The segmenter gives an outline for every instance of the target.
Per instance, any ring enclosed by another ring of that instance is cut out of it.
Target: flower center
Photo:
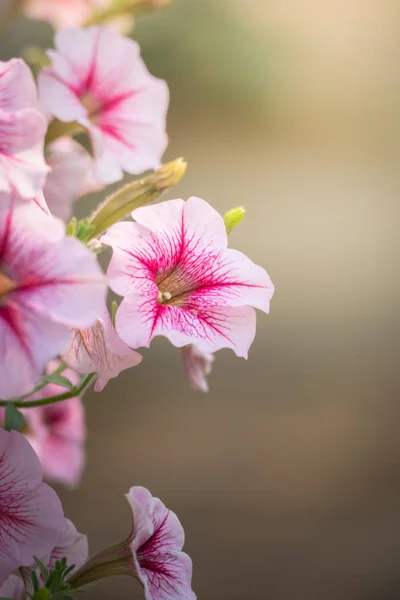
[[[155,279],[159,290],[158,298],[157,299],[158,303],[177,306],[183,306],[186,297],[193,288],[189,279],[179,266],[166,275],[160,275]]]
[[[90,93],[86,93],[81,96],[80,100],[83,106],[87,109],[89,118],[93,124],[101,111],[101,105]]]
[[[9,278],[5,274],[0,271],[0,305],[4,305],[6,301],[7,295],[16,289],[17,285],[17,283]]]

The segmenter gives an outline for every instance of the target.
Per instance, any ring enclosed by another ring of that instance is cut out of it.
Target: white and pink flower
[[[20,59],[12,59],[7,62],[0,61],[0,192],[10,193],[15,190],[22,198],[29,199],[39,193],[44,183],[46,175],[49,170],[44,161],[43,150],[44,137],[47,129],[46,122],[38,107],[36,88],[32,75],[27,65]]]
[[[211,372],[213,363],[215,359],[214,355],[210,353],[202,352],[194,345],[189,345],[182,348],[182,358],[184,367],[192,388],[193,390],[200,391],[206,394],[209,390],[207,379]]]
[[[102,311],[106,289],[105,279],[95,257],[82,243],[71,237],[65,237],[65,225],[59,220],[46,214],[33,203],[17,203],[7,195],[0,195],[0,353],[2,358],[0,366],[0,398],[9,399],[28,393],[39,379],[48,361],[59,354],[68,343],[71,327],[88,327],[95,323]]]
[[[105,28],[94,26],[85,30],[75,29],[59,31],[55,37],[56,51],[47,51],[53,66],[41,70],[38,80],[39,95],[44,107],[60,121],[69,122],[76,121],[87,129],[91,137],[95,158],[95,178],[101,183],[111,183],[121,179],[124,170],[132,174],[139,174],[148,169],[158,168],[167,143],[165,128],[168,103],[168,89],[165,82],[150,75],[141,58],[138,44]]]
[[[44,556],[54,548],[66,527],[61,504],[55,492],[48,486],[42,482],[42,469],[38,458],[30,445],[20,433],[14,431],[10,433],[0,429],[0,586],[4,583],[9,575],[16,569],[22,566],[30,566],[34,561],[33,556]]]
[[[73,329],[70,344],[62,354],[62,358],[66,364],[81,374],[97,373],[98,377],[93,390],[101,392],[109,380],[116,377],[124,370],[138,365],[142,361],[142,356],[127,346],[121,339],[116,332],[111,320],[107,307],[104,306],[103,315],[92,328],[84,329]]]
[[[223,219],[207,202],[193,196],[187,201],[173,200],[135,210],[132,214],[137,223],[124,222],[113,225],[101,239],[102,243],[113,247],[113,255],[108,270],[109,285],[113,291],[124,297],[116,316],[116,331],[131,348],[147,347],[155,336],[164,335],[177,347],[194,344],[200,352],[211,353],[222,348],[231,348],[238,356],[246,357],[255,335],[256,318],[253,306],[267,312],[274,287],[266,271],[238,251],[227,248],[227,236]]]

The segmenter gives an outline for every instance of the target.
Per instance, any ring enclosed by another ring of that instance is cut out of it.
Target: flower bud
[[[153,174],[138,180],[129,183],[112,194],[102,203],[88,221],[94,228],[91,234],[90,238],[96,237],[105,231],[112,225],[125,218],[135,209],[155,201],[159,199],[163,192],[169,189],[178,183],[183,176],[186,170],[187,164],[181,157],[163,166]]]
[[[231,209],[225,213],[224,217],[224,221],[226,228],[227,234],[230,234],[233,229],[239,225],[242,221],[244,217],[245,213],[245,207],[237,207]]]

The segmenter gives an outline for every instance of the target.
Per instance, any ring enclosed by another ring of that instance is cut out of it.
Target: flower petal
[[[11,112],[19,110],[23,108],[34,106],[37,102],[36,86],[31,72],[29,68],[23,60],[18,58],[13,58],[6,62],[0,61],[0,109]]]

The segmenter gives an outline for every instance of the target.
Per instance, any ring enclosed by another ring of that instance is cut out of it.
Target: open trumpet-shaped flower
[[[34,561],[33,556],[44,556],[54,548],[65,528],[65,523],[61,504],[55,492],[48,486],[42,482],[42,470],[39,460],[30,445],[20,433],[14,432],[8,433],[0,428],[0,585],[2,585],[13,570],[23,566],[30,566]]]
[[[197,597],[191,589],[192,567],[192,562],[189,556],[182,551],[184,543],[184,530],[176,514],[166,508],[162,501],[153,497],[149,491],[142,487],[132,487],[127,495],[128,501],[132,509],[134,528],[130,544],[133,560],[134,572],[144,586],[146,600],[169,600],[173,598],[181,600],[193,600]]]
[[[128,347],[117,334],[112,323],[107,307],[104,306],[103,315],[92,328],[84,329],[73,329],[70,345],[62,355],[63,360],[73,369],[82,374],[88,374],[94,372],[98,372],[98,378],[94,387],[94,391],[102,391],[109,380],[116,377],[124,370],[138,365],[142,361],[142,356]]]
[[[227,235],[222,217],[205,201],[194,197],[185,202],[181,200],[172,200],[153,206],[140,208],[131,213],[137,223],[120,223],[112,226],[100,240],[113,248],[113,255],[108,270],[109,286],[118,294],[124,297],[116,316],[116,330],[123,340],[133,348],[148,346],[155,335],[164,335],[177,347],[193,344],[202,352],[213,352],[225,347],[233,349],[238,356],[246,357],[255,334],[255,307],[268,312],[274,287],[265,270],[251,262],[246,256],[235,250],[227,249]]]
[[[65,237],[65,226],[61,221],[44,213],[37,205],[16,203],[7,195],[0,197],[0,352],[2,359],[0,365],[0,397],[8,399],[28,393],[39,379],[47,362],[61,352],[68,343],[71,327],[87,327],[93,324],[101,313],[106,289],[105,279],[94,255],[79,241],[71,237]]]
[[[56,34],[55,41],[56,51],[48,51],[53,65],[40,71],[38,82],[40,99],[47,110],[58,119],[65,122],[75,121],[87,129],[91,137],[95,156],[95,178],[102,183],[111,183],[122,178],[123,170],[136,175],[148,169],[158,168],[167,143],[165,128],[168,99],[168,89],[165,83],[149,74],[140,56],[139,46],[133,41],[122,37],[105,28],[94,26],[85,30],[75,29],[61,31]]]
[[[195,600],[196,596],[191,588],[192,570],[192,562],[189,556],[182,551],[185,536],[183,528],[176,514],[166,508],[161,500],[152,496],[145,487],[136,486],[131,488],[126,497],[132,510],[133,528],[129,537],[123,542],[105,550],[90,559],[76,574],[71,581],[73,588],[77,588],[95,580],[116,575],[130,575],[143,584],[146,600]]]
[[[0,192],[10,192],[15,189],[21,197],[29,199],[39,193],[43,185],[48,169],[45,163],[43,153],[43,145],[46,128],[46,121],[38,109],[35,83],[28,67],[21,59],[12,59],[7,62],[0,61]]]

